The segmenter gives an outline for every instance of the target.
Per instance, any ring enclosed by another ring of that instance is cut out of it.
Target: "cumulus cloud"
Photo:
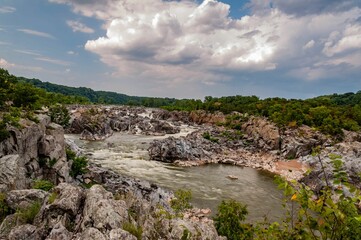
[[[54,39],[56,38],[50,34],[43,32],[38,31],[30,29],[17,29],[18,31],[31,35],[47,38]]]
[[[206,0],[199,4],[195,1],[188,0],[178,1],[146,0],[106,0],[102,1],[62,0],[49,0],[53,2],[70,5],[74,12],[89,17],[94,17],[103,21],[106,35],[86,42],[85,49],[99,55],[101,61],[115,69],[114,76],[132,79],[142,82],[149,81],[165,87],[187,85],[195,82],[208,85],[236,79],[237,76],[257,72],[277,71],[281,74],[311,80],[326,78],[331,74],[329,68],[346,64],[351,67],[359,64],[357,58],[361,50],[360,37],[360,21],[361,9],[358,1],[312,0],[300,1],[262,0],[252,0],[248,6],[253,10],[251,15],[235,19],[229,16],[230,5],[214,0]]]
[[[2,6],[4,7],[0,7],[0,14],[8,13],[12,13],[16,11],[16,8],[9,6]]]
[[[67,21],[67,25],[71,27],[74,33],[75,32],[90,33],[94,33],[94,29],[91,28],[78,21],[74,21],[71,20]]]

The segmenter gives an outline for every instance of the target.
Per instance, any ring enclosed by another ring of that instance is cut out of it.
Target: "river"
[[[203,166],[186,168],[173,166],[173,165],[149,160],[147,149],[151,140],[164,138],[166,136],[161,136],[157,137],[153,136],[133,135],[124,133],[114,133],[111,137],[103,141],[89,141],[79,140],[79,135],[66,135],[66,138],[74,140],[76,144],[84,150],[90,161],[101,164],[104,167],[109,168],[121,174],[140,179],[147,180],[174,191],[180,188],[187,188],[191,190],[193,195],[192,204],[197,207],[202,208],[210,208],[214,214],[218,205],[222,199],[227,199],[232,198],[248,205],[249,214],[247,218],[250,221],[262,220],[265,215],[271,220],[279,220],[285,211],[282,208],[282,194],[274,182],[272,174],[250,168],[245,168],[227,165],[214,164]],[[227,178],[228,175],[233,175],[239,178],[235,180]],[[184,135],[188,133],[189,129],[182,132],[176,136]]]

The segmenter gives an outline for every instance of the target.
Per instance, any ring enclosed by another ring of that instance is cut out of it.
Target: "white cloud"
[[[355,24],[351,25],[347,25],[345,29],[341,32],[337,31],[332,32],[329,36],[325,44],[324,45],[323,53],[329,57],[331,57],[335,55],[335,54],[339,54],[349,50],[361,50],[361,24]]]
[[[94,33],[94,29],[91,28],[78,21],[74,21],[71,20],[67,21],[67,25],[71,27],[74,33],[75,32],[90,33]]]
[[[310,40],[310,41],[306,43],[303,47],[303,49],[309,49],[314,47],[315,43],[315,41],[314,40]]]
[[[38,31],[30,29],[17,29],[18,31],[28,34],[32,35],[46,38],[55,39],[55,37],[50,34],[43,32]]]
[[[10,63],[4,59],[2,58],[0,58],[0,67],[4,68],[8,68],[13,67],[16,65],[12,63]]]
[[[30,71],[34,72],[38,72],[43,71],[43,68],[34,66],[15,64],[16,63],[11,63],[6,60],[2,58],[0,58],[0,67],[7,69],[14,69]]]
[[[356,21],[361,14],[361,9],[355,4],[344,5],[332,0],[332,6],[328,6],[326,10],[321,8],[312,12],[310,8],[299,14],[294,14],[298,1],[292,1],[293,5],[281,4],[281,1],[274,1],[275,5],[271,9],[269,1],[253,0],[254,14],[233,20],[229,15],[229,5],[215,0],[206,0],[199,4],[193,0],[175,1],[149,0],[134,0],[130,1],[120,0],[89,1],[75,0],[49,0],[53,2],[71,5],[74,12],[89,17],[94,17],[103,21],[106,35],[85,43],[85,49],[99,55],[101,61],[115,69],[113,76],[122,79],[126,78],[146,84],[147,80],[158,87],[173,88],[190,86],[196,82],[206,85],[220,83],[234,79],[238,76],[254,72],[277,71],[286,75],[311,80],[326,78],[334,73],[328,70],[332,65],[346,63],[355,67],[357,59],[352,51],[361,51],[360,28]],[[317,6],[326,6],[324,0],[317,0]]]
[[[66,61],[55,59],[50,58],[46,57],[36,57],[38,58],[34,58],[37,60],[50,63],[63,66],[67,66],[71,65],[71,63]]]
[[[33,51],[25,50],[13,50],[16,52],[29,55],[37,56],[41,56],[42,55],[38,53]]]
[[[0,12],[1,14],[8,13],[12,13],[16,11],[16,8],[9,6],[2,6],[4,7],[0,7]]]

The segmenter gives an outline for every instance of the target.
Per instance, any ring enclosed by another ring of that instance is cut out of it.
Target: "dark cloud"
[[[263,33],[259,30],[254,30],[249,32],[248,32],[240,36],[240,38],[252,38],[252,37],[261,33]]]

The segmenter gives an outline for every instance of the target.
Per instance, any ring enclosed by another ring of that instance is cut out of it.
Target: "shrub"
[[[192,196],[191,190],[185,189],[178,189],[175,193],[175,198],[173,198],[170,202],[172,208],[177,214],[184,211],[184,210],[192,208],[192,206],[190,203]]]
[[[6,195],[4,193],[0,193],[0,224],[3,221],[5,217],[11,213],[11,210],[5,200],[6,199]]]
[[[57,104],[49,108],[49,116],[50,116],[52,121],[64,127],[68,126],[69,125],[70,117],[69,113],[66,107],[60,104]]]
[[[220,140],[217,138],[212,137],[210,133],[208,132],[204,132],[202,136],[204,136],[202,137],[212,142],[216,143]]]
[[[18,217],[25,222],[29,224],[32,224],[37,214],[39,213],[41,206],[40,202],[36,201],[29,206],[25,208],[18,209],[17,212]]]
[[[215,227],[219,235],[226,236],[230,240],[250,239],[252,235],[251,226],[247,224],[241,224],[245,219],[245,217],[248,213],[246,205],[242,205],[242,204],[234,200],[223,200],[218,207],[218,212],[214,218]]]
[[[48,199],[48,203],[51,204],[53,203],[58,196],[58,193],[56,192],[52,192]]]
[[[0,142],[4,141],[6,139],[10,136],[10,134],[6,127],[6,123],[4,121],[0,121]]]
[[[125,222],[127,223],[124,223],[122,227],[123,227],[123,230],[127,231],[133,235],[139,240],[143,238],[142,237],[143,230],[141,226],[137,226],[129,222]]]
[[[40,180],[35,180],[33,186],[34,189],[40,189],[46,191],[50,191],[54,186],[55,185],[51,182],[46,180],[42,180],[38,179]]]
[[[76,153],[71,150],[67,148],[66,151],[66,155],[68,162],[70,160],[74,160],[76,156]]]
[[[88,162],[86,158],[87,157],[81,156],[83,157],[75,157],[72,164],[70,174],[73,177],[75,177],[82,174],[86,173],[86,169]]]

